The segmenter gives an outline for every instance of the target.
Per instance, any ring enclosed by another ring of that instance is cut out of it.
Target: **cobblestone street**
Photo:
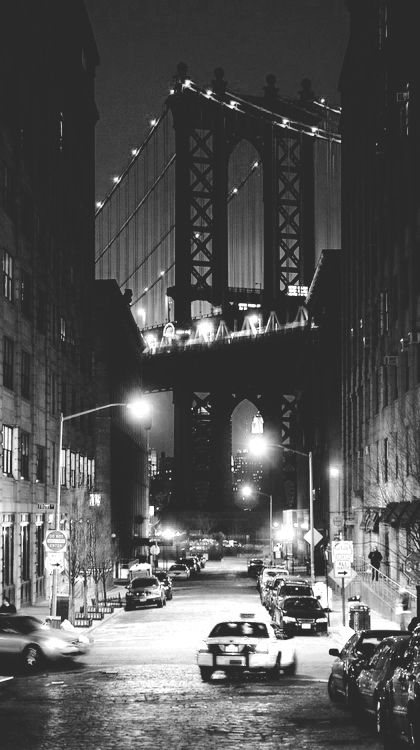
[[[227,680],[221,672],[209,684],[201,681],[195,658],[197,647],[211,625],[228,611],[238,611],[243,607],[258,610],[261,606],[254,584],[240,568],[224,570],[215,564],[207,567],[198,580],[175,584],[174,599],[163,609],[151,608],[130,612],[120,609],[95,629],[93,647],[89,655],[65,666],[59,665],[32,676],[16,675],[12,681],[4,685],[0,698],[1,732],[1,750],[113,750],[118,747],[127,750],[206,750],[243,748],[271,750],[294,748],[302,750],[380,748],[372,726],[355,724],[350,714],[328,700],[326,685],[331,661],[327,648],[335,644],[334,635],[328,638],[304,637],[295,639],[298,662],[297,675],[276,680],[254,677],[234,682]]]

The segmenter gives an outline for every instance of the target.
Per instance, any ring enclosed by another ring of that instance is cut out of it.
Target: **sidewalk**
[[[358,604],[354,602],[345,601],[345,625],[343,625],[342,600],[337,594],[333,594],[330,606],[331,610],[330,615],[330,626],[329,631],[331,636],[335,637],[338,643],[342,645],[356,632],[349,626],[350,608],[353,604]],[[370,629],[384,629],[401,630],[399,621],[385,618],[373,610],[370,610]],[[360,604],[364,604],[361,600]]]
[[[19,609],[18,614],[32,616],[44,621],[50,614],[50,600],[44,600],[33,606],[26,606]],[[119,608],[115,608],[113,613],[105,613],[103,619],[99,620],[93,620],[90,627],[77,627],[75,630],[86,633],[90,633],[96,629],[104,620],[112,616]],[[114,586],[107,591],[107,599],[120,595],[124,605],[125,597],[125,590],[124,586]],[[83,603],[79,596],[76,601],[76,612],[79,612]]]

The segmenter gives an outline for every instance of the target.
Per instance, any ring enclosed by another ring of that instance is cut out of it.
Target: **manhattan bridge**
[[[317,327],[308,314],[306,300],[322,250],[340,247],[340,159],[339,110],[316,98],[306,78],[296,99],[282,97],[275,86],[275,77],[268,74],[262,96],[238,94],[230,91],[220,68],[215,70],[213,83],[203,88],[190,79],[186,66],[180,64],[160,116],[153,120],[141,146],[132,149],[131,157],[96,210],[96,276],[101,279],[116,279],[122,293],[130,289],[131,309],[143,339],[142,370],[143,388],[147,391],[172,391],[174,408],[174,507],[180,511],[191,508],[221,514],[232,504],[231,417],[238,404],[248,399],[264,419],[264,430],[277,444],[303,445],[310,431],[301,408],[310,386],[312,360],[317,356]],[[293,488],[283,505],[296,503],[299,479],[292,453],[277,463],[267,480],[271,492],[280,493],[285,481]]]

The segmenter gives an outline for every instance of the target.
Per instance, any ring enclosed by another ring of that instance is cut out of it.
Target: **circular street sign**
[[[150,553],[153,555],[157,555],[160,553],[160,549],[158,545],[155,544],[150,547]]]
[[[60,530],[53,530],[48,532],[45,538],[45,546],[47,551],[54,552],[59,552],[65,549],[67,544],[67,538],[65,534]]]
[[[334,517],[333,515],[332,521],[333,525],[337,527],[341,527],[343,524],[343,519],[341,516],[337,515],[335,515]]]

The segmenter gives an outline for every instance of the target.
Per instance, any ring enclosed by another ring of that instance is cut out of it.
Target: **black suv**
[[[382,716],[382,737],[385,750],[394,750],[402,739],[416,750],[420,750],[420,633],[415,633],[411,637],[405,654],[400,657],[390,678],[384,687],[380,700],[380,708]]]

